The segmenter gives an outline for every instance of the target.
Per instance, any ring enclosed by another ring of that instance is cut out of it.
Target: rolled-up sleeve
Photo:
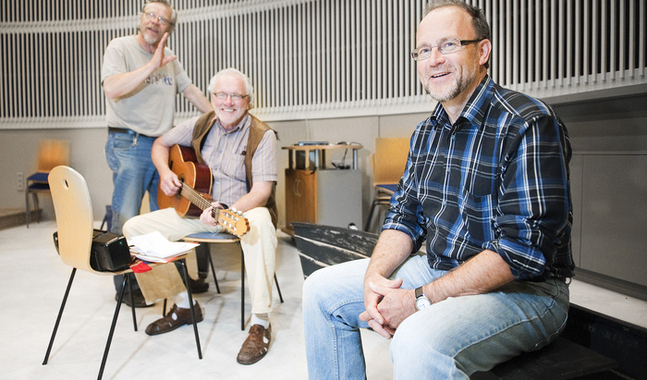
[[[498,214],[494,219],[493,225],[496,238],[485,243],[483,248],[497,252],[509,265],[515,278],[526,279],[542,276],[547,265],[552,264],[556,252],[566,229],[570,233],[571,206],[568,184],[568,161],[570,157],[570,150],[558,120],[549,116],[542,116],[529,124],[519,143],[513,142],[509,145],[518,147],[516,151],[505,155],[509,160],[505,161],[498,201]]]

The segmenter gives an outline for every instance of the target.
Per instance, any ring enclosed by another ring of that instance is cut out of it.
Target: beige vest
[[[252,159],[258,146],[266,132],[270,131],[274,132],[270,127],[252,115],[248,115],[251,117],[250,131],[246,148],[246,153],[244,161],[245,165],[247,184],[247,189],[249,192],[253,184],[252,177]],[[210,111],[199,118],[196,122],[193,131],[193,136],[192,145],[195,151],[198,162],[205,165],[205,162],[201,154],[201,150],[204,144],[207,135],[214,123],[209,122],[214,119],[215,111]],[[265,206],[268,210],[271,216],[273,224],[276,228],[278,221],[278,212],[275,197],[276,183],[274,183],[269,197]]]

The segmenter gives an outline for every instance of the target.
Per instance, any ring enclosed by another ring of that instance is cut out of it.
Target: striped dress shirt
[[[231,130],[227,131],[221,126],[218,120],[214,120],[215,124],[208,133],[201,153],[206,163],[211,169],[213,177],[213,188],[212,193],[213,199],[229,206],[248,193],[244,161],[250,129],[251,117],[245,116],[237,126]],[[253,182],[277,181],[276,134],[272,133],[265,133],[254,155],[252,162],[252,178]],[[164,142],[169,145],[177,144],[185,146],[191,146],[193,130],[199,116],[185,121],[163,135]]]

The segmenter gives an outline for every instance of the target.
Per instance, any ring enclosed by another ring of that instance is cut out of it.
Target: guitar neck
[[[204,197],[187,184],[183,182],[182,187],[181,195],[187,199],[202,210],[204,210],[211,206],[211,202]]]

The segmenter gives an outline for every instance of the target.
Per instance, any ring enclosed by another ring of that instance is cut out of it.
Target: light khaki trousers
[[[257,207],[243,214],[250,223],[250,231],[241,238],[241,244],[244,255],[245,264],[252,303],[252,313],[256,314],[267,313],[271,312],[273,278],[275,270],[275,255],[277,243],[276,232],[269,213],[265,207]],[[181,218],[172,207],[132,217],[123,225],[123,233],[127,240],[132,237],[158,231],[170,241],[176,241],[190,234],[201,232],[221,232],[222,226],[209,226],[196,219]],[[174,265],[160,265],[147,272],[135,274],[142,292],[148,303],[152,303],[178,294],[186,290],[179,273]],[[186,261],[191,273],[196,273],[195,253],[191,253]]]

